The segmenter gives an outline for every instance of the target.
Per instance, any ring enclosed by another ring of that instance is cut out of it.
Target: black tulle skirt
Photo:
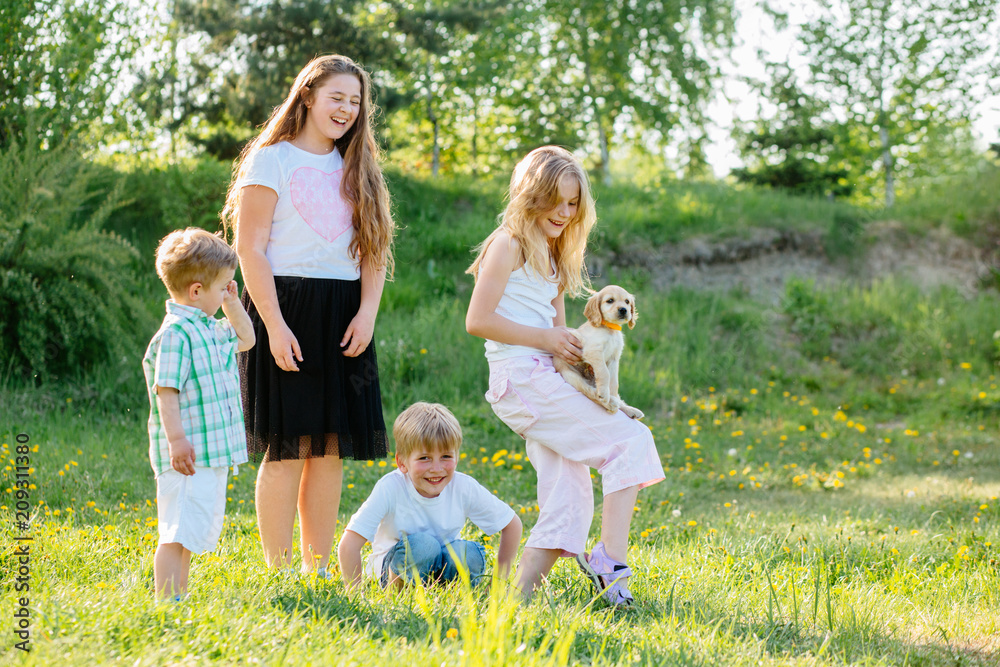
[[[284,319],[299,343],[303,357],[298,372],[285,372],[277,366],[271,353],[267,331],[248,293],[244,291],[242,301],[254,325],[257,342],[252,349],[238,355],[249,454],[253,459],[270,461],[311,458],[332,455],[347,459],[370,460],[384,457],[387,453],[386,431],[383,417],[374,338],[361,356],[351,358],[343,354],[340,341],[350,322],[358,312],[361,294],[360,281],[275,276],[275,283],[279,306]]]

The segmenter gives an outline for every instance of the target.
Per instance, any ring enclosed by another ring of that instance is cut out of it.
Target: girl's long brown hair
[[[379,268],[385,268],[390,279],[395,268],[392,249],[395,227],[391,214],[391,201],[379,164],[380,152],[372,130],[373,119],[378,110],[371,101],[371,82],[368,73],[348,57],[340,55],[330,55],[313,59],[300,71],[283,103],[275,109],[258,136],[248,143],[238,158],[221,217],[227,236],[231,229],[238,235],[236,225],[242,194],[241,182],[256,151],[267,146],[294,139],[304,127],[307,115],[306,103],[330,76],[348,74],[357,77],[361,84],[361,102],[358,117],[350,129],[334,144],[344,157],[344,175],[341,185],[341,194],[353,209],[352,221],[355,232],[350,248],[351,255],[358,259],[369,258]]]

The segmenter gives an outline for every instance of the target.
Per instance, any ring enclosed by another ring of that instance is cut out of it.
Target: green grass
[[[950,288],[927,293],[893,280],[824,290],[793,280],[777,303],[758,303],[739,293],[655,292],[642,271],[609,267],[597,283],[620,282],[636,293],[641,318],[627,340],[622,372],[622,396],[648,413],[667,480],[641,492],[632,529],[631,561],[638,608],[627,615],[602,608],[570,561],[558,563],[544,592],[522,609],[499,589],[409,589],[396,596],[371,588],[349,597],[340,583],[275,576],[262,566],[253,502],[255,469],[246,466],[232,482],[225,529],[217,552],[193,560],[191,599],[180,605],[157,605],[151,591],[155,533],[154,481],[147,460],[146,401],[138,350],[93,372],[38,386],[25,386],[9,372],[0,378],[0,447],[9,467],[0,466],[0,515],[10,535],[0,561],[5,635],[0,662],[33,664],[117,662],[142,665],[256,662],[264,664],[399,664],[992,665],[1000,661],[1000,480],[996,292],[967,297]],[[376,331],[386,422],[415,399],[446,402],[462,423],[466,439],[460,466],[512,505],[529,531],[537,516],[534,476],[520,440],[496,419],[483,398],[488,373],[480,341],[465,334],[463,320],[473,282],[463,272],[503,206],[503,180],[429,179],[389,173],[399,223],[397,280],[387,285]],[[880,215],[839,204],[708,184],[597,187],[600,221],[591,250],[601,253],[701,236],[721,238],[764,227],[823,233],[830,252],[849,253],[865,220]],[[137,168],[128,175],[133,202],[113,225],[148,257],[169,227],[212,223],[229,175],[217,164],[185,168]],[[25,657],[13,648],[16,572],[13,455],[20,432],[30,436],[32,526],[31,612],[33,653]],[[996,225],[980,192],[953,206],[935,189],[895,209],[911,232],[946,223],[968,237],[987,238]],[[392,463],[347,463],[340,522],[345,522]],[[138,279],[149,296],[146,308],[158,318],[166,294],[151,270]],[[970,189],[989,193],[992,172],[974,176]],[[570,324],[581,323],[583,302],[568,303]],[[492,540],[469,528],[466,535],[493,550]]]
[[[277,576],[262,567],[253,507],[254,469],[246,466],[232,482],[226,525],[218,551],[193,560],[190,600],[178,605],[155,604],[151,589],[155,529],[154,484],[146,458],[146,401],[136,360],[72,382],[27,388],[6,380],[0,388],[0,441],[9,459],[19,432],[31,436],[33,524],[31,599],[33,654],[21,656],[9,631],[2,660],[30,664],[125,662],[140,665],[257,662],[265,664],[431,664],[914,665],[993,665],[1000,657],[1000,521],[995,316],[999,303],[993,292],[966,299],[947,289],[929,294],[889,280],[870,287],[819,291],[807,283],[793,283],[778,306],[749,302],[744,295],[639,291],[640,323],[626,335],[622,395],[646,411],[668,477],[639,495],[630,551],[638,609],[622,614],[602,608],[570,560],[558,563],[543,594],[521,609],[499,590],[409,589],[396,596],[372,588],[349,597],[340,583]],[[462,279],[418,300],[393,294],[434,278],[410,261],[388,288],[377,331],[387,423],[413,399],[447,402],[464,426],[465,442],[460,466],[513,506],[529,531],[536,517],[534,477],[520,440],[497,420],[482,397],[487,375],[480,342],[464,333]],[[340,519],[344,523],[391,464],[348,463]],[[1,617],[12,623],[16,565],[11,547],[0,556]],[[12,470],[0,469],[0,516],[13,536]],[[494,541],[469,528],[465,537],[482,541],[492,554]],[[569,304],[570,320],[581,322],[582,301]]]

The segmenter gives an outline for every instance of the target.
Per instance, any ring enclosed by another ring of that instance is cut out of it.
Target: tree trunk
[[[610,156],[608,135],[602,119],[601,111],[597,103],[597,92],[594,85],[589,57],[591,52],[589,39],[588,26],[582,20],[579,26],[582,51],[582,59],[584,63],[585,84],[589,92],[594,118],[598,131],[601,161],[602,184],[609,185],[613,182],[610,170]]]
[[[609,186],[612,182],[612,177],[610,171],[610,158],[607,133],[599,116],[596,120],[598,126],[601,157],[602,183]],[[596,101],[595,103],[595,112],[596,110]]]
[[[478,147],[477,143],[478,135],[478,98],[473,96],[472,104],[473,116],[473,122],[471,142],[471,172],[474,178],[478,176],[478,171],[477,167],[478,159]]]
[[[433,72],[433,66],[429,64],[427,70],[428,74],[427,81],[427,116],[433,127],[432,162],[431,169],[432,173],[432,177],[437,177],[439,172],[440,162],[439,129],[439,125],[438,118],[434,110],[434,95],[432,78]]]
[[[880,135],[883,150],[882,157],[883,166],[885,171],[885,204],[886,208],[891,208],[894,204],[895,194],[894,187],[894,167],[891,149],[890,138],[888,129],[883,122],[880,126]]]

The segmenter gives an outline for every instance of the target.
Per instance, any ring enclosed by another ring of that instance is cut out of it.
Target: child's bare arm
[[[522,531],[522,524],[519,518],[515,515],[508,524],[500,533],[500,543],[498,548],[497,561],[497,566],[500,576],[505,577],[509,575],[511,569],[519,547]]]
[[[195,464],[194,447],[188,439],[183,428],[179,403],[179,391],[173,388],[157,386],[157,402],[160,415],[168,441],[168,449],[172,468],[184,475],[193,475],[195,471]]]
[[[361,556],[361,549],[367,541],[362,535],[346,529],[338,545],[338,557],[342,575],[346,588],[350,591],[360,587],[363,573],[363,568]]]
[[[345,356],[356,357],[363,353],[370,343],[373,335],[374,326],[386,278],[386,268],[377,266],[366,257],[361,259],[361,300],[358,312],[352,319],[344,333],[340,344]]]
[[[222,310],[237,334],[239,351],[245,351],[251,349],[255,343],[255,335],[252,323],[239,298],[237,283],[234,279],[227,287],[227,293],[223,301]]]

